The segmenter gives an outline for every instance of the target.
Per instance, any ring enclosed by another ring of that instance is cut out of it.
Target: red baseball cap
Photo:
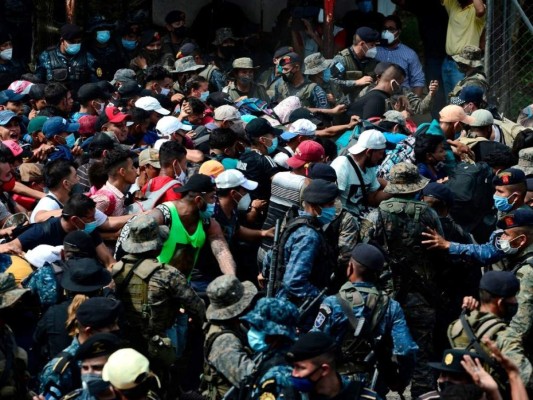
[[[17,157],[23,153],[23,149],[21,147],[16,141],[12,140],[4,140],[6,141],[2,141],[2,144],[9,148],[14,157]]]
[[[81,135],[88,136],[92,136],[96,131],[96,124],[98,121],[98,117],[94,115],[83,115],[78,121],[78,122],[80,126],[78,131]]]
[[[322,145],[312,140],[306,140],[301,143],[297,148],[294,155],[287,160],[287,164],[294,169],[301,167],[307,163],[312,162],[322,162],[325,156],[325,151]]]
[[[124,121],[126,119],[131,117],[127,114],[122,112],[116,107],[106,107],[105,110],[106,115],[110,123],[120,123]]]

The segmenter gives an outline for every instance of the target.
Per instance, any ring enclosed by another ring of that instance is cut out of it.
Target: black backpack
[[[473,235],[478,242],[486,242],[494,228],[496,220],[496,215],[493,208],[493,197],[494,189],[492,184],[493,172],[491,167],[482,161],[474,164],[466,163],[460,163],[455,167],[454,172],[447,183],[454,196],[454,203],[450,213],[454,220],[464,229]]]

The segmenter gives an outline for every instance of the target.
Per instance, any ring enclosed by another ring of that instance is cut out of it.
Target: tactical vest
[[[365,360],[370,353],[379,341],[375,334],[375,330],[383,318],[387,310],[389,302],[388,296],[374,287],[355,287],[351,282],[347,282],[341,288],[336,297],[351,326],[344,336],[341,345],[341,360],[338,372],[344,375],[352,375],[358,373],[370,373],[373,369],[374,365],[370,365]],[[360,318],[355,316],[354,309],[365,307]],[[362,295],[366,293],[366,300]]]
[[[70,58],[63,58],[58,55],[59,50],[56,46],[54,48],[46,50],[50,59],[50,66],[52,73],[52,81],[57,82],[82,81],[82,82],[90,80],[90,75],[88,65],[87,53],[85,51],[81,51],[76,55]]]
[[[485,74],[481,72],[477,72],[473,74],[469,76],[467,76],[457,83],[453,90],[448,94],[449,98],[460,96],[459,95],[462,89],[466,86],[477,86],[483,88],[484,92],[485,92],[483,96],[486,101],[486,93],[489,87]]]
[[[218,67],[212,64],[208,64],[198,75],[206,79],[209,85],[209,90],[213,91],[211,86],[213,86],[211,82],[211,79],[214,71],[219,69]],[[215,84],[216,91],[218,91],[218,87],[217,89]]]
[[[345,70],[344,72],[344,76],[346,80],[357,80],[361,78],[366,75],[374,74],[374,69],[378,62],[374,60],[370,59],[365,62],[363,66],[357,64],[354,58],[351,48],[346,48],[339,53],[343,58]],[[359,86],[353,86],[351,87],[344,87],[342,92],[353,94],[354,96],[359,93],[363,88]]]
[[[311,82],[306,82],[299,88],[289,88],[288,84],[287,82],[283,82],[278,85],[279,90],[278,95],[276,100],[280,101],[287,98],[291,96],[295,96],[299,98],[301,103],[301,107],[313,107],[315,106],[311,103],[312,93],[315,88],[318,84]]]

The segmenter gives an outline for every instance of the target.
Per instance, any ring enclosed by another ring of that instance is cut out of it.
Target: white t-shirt
[[[43,211],[50,211],[57,210],[61,209],[60,204],[56,197],[52,193],[48,193],[47,196],[39,200],[32,212],[30,219],[30,223],[36,223],[35,219],[38,212]],[[95,215],[95,219],[97,223],[97,226],[100,226],[106,222],[107,216],[103,213],[97,209],[96,210]]]
[[[287,160],[291,157],[280,150],[273,158],[274,162],[281,167],[286,169],[290,169],[287,163]],[[292,156],[294,155],[294,151],[288,146],[285,146],[284,149],[288,151],[291,155]]]
[[[339,156],[331,163],[331,167],[336,170],[338,187],[341,192],[341,201],[344,208],[355,216],[358,216],[365,211],[365,207],[363,203],[363,194],[360,181],[350,162],[346,156]],[[367,194],[377,191],[380,185],[377,179],[377,168],[367,168],[365,172],[357,166],[361,172],[366,190]]]

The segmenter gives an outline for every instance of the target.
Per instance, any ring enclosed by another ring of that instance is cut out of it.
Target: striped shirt
[[[396,63],[406,71],[406,78],[403,84],[403,86],[411,88],[418,87],[425,87],[425,76],[418,56],[416,52],[404,44],[400,43],[399,45],[393,48],[378,46],[377,51],[376,59],[382,62]]]

